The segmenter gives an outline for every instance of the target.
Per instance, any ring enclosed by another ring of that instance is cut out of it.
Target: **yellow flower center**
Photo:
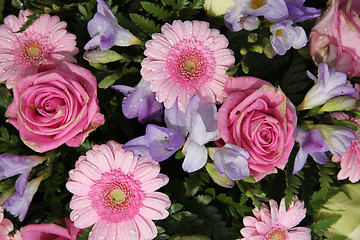
[[[286,235],[284,231],[280,229],[276,229],[274,230],[268,235],[266,239],[269,240],[286,240]]]
[[[113,201],[118,202],[120,202],[124,200],[125,198],[125,197],[124,193],[120,190],[116,189],[118,190],[114,190],[111,194],[111,197]]]
[[[275,36],[280,37],[281,35],[281,38],[284,34],[283,35],[283,30],[282,29],[278,29],[277,31],[276,29]]]
[[[255,10],[262,7],[266,4],[267,4],[267,0],[251,0],[250,3],[250,7],[254,10]]]

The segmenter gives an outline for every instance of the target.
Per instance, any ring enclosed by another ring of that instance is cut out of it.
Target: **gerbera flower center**
[[[143,206],[142,202],[145,197],[145,193],[141,189],[140,183],[138,181],[134,180],[132,174],[125,175],[121,170],[112,170],[103,174],[101,179],[95,182],[90,191],[89,196],[92,201],[92,205],[93,207],[101,217],[109,222],[116,223],[131,219],[138,214],[139,210]]]
[[[255,10],[262,7],[266,4],[267,4],[267,0],[251,0],[250,3],[250,7],[254,10]]]
[[[22,48],[21,51],[21,52],[23,59],[24,60],[29,64],[37,64],[42,62],[44,58],[44,48],[39,42],[35,40],[36,41],[29,41],[24,43]]]
[[[202,56],[194,51],[188,51],[190,52],[185,52],[183,56],[180,57],[177,64],[178,72],[179,76],[180,76],[185,80],[196,81],[197,78],[202,74],[204,69],[202,60]]]
[[[167,66],[170,71],[173,78],[177,84],[181,88],[194,88],[196,89],[200,86],[205,84],[208,80],[213,78],[214,71],[215,67],[215,63],[211,53],[204,47],[197,42],[185,41],[181,43],[180,42],[179,46],[173,48],[173,53],[171,51],[167,62]]]
[[[16,57],[16,61],[18,65],[20,65],[28,67],[33,66],[37,66],[47,59],[53,47],[48,41],[46,37],[41,36],[41,35],[29,32],[24,32],[19,38],[21,41],[15,44],[18,45],[15,47],[16,51],[15,53]]]
[[[269,240],[286,240],[286,234],[285,230],[275,227],[277,228],[273,228],[265,237],[267,237],[264,239]]]
[[[112,200],[115,202],[120,202],[124,200],[125,198],[125,197],[124,193],[120,190],[114,190],[111,194]]]

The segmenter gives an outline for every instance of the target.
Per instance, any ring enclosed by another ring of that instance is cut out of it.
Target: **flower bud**
[[[234,181],[224,174],[220,174],[213,163],[206,163],[205,167],[210,176],[216,184],[226,188],[231,188],[235,185]]]
[[[332,99],[326,102],[319,110],[321,112],[330,112],[341,111],[346,110],[352,107],[356,103],[357,99],[351,96],[341,96]]]
[[[232,7],[235,3],[231,0],[205,0],[205,2],[204,7],[207,13],[207,15],[214,17],[225,14],[226,10],[230,7]]]
[[[97,50],[86,51],[83,57],[88,61],[90,62],[101,63],[106,63],[113,62],[124,59],[124,57],[116,52],[111,50],[105,50],[95,49]]]

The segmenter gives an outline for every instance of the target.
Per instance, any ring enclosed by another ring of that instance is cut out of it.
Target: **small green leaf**
[[[193,3],[190,3],[189,6],[190,9],[202,9],[205,2],[205,0],[194,0]]]
[[[160,25],[156,25],[154,21],[144,17],[138,14],[134,13],[130,13],[129,15],[131,19],[137,26],[150,35],[156,32],[160,32]]]
[[[98,85],[99,88],[101,88],[105,89],[114,84],[116,80],[120,78],[121,74],[117,73],[116,73],[109,75],[102,80]]]
[[[124,57],[116,52],[112,50],[106,50],[94,49],[96,50],[86,51],[83,57],[88,61],[90,62],[101,63],[108,63],[117,61],[125,59],[124,58]]]
[[[167,10],[166,10],[162,7],[150,2],[140,2],[141,5],[144,9],[146,11],[152,15],[160,20],[166,21],[172,18],[171,13]]]

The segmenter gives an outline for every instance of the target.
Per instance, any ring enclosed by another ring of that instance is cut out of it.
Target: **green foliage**
[[[187,6],[191,9],[202,9],[205,2],[205,0],[192,0],[194,1]]]
[[[183,10],[189,3],[189,1],[185,0],[161,0],[164,5],[168,5],[172,7],[173,9],[178,10]]]
[[[172,19],[174,12],[172,11],[165,10],[163,7],[150,2],[140,2],[143,9],[149,13],[153,16],[160,20],[167,21],[171,19]]]
[[[331,162],[327,163],[329,164],[323,165],[317,165],[319,170],[320,193],[325,197],[326,195],[327,197],[331,184],[335,181],[332,179],[336,176],[337,170],[336,168],[335,170],[335,164]]]
[[[313,223],[311,226],[311,228],[312,232],[320,236],[324,236],[325,231],[333,224],[337,222],[341,217],[341,215],[335,215],[328,218],[324,219],[323,219]]]
[[[294,199],[295,195],[298,195],[299,193],[299,189],[301,186],[303,178],[304,180],[304,176],[303,172],[300,172],[295,175],[292,174],[288,166],[287,170],[288,169],[286,173],[286,180],[285,197],[285,201],[286,209],[288,209],[292,200]]]
[[[203,186],[207,183],[209,183],[210,178],[207,172],[203,169],[200,170],[189,174],[189,178],[185,178],[186,194],[190,196],[194,196],[201,188],[201,186]]]
[[[18,144],[20,139],[19,138],[17,135],[13,135],[9,133],[8,129],[4,126],[1,126],[0,129],[0,153],[2,153],[4,152],[16,154],[18,150],[17,148],[17,144]]]
[[[152,20],[135,13],[130,13],[129,15],[131,19],[137,26],[150,35],[156,32],[159,32],[160,30],[160,25],[158,25]]]

